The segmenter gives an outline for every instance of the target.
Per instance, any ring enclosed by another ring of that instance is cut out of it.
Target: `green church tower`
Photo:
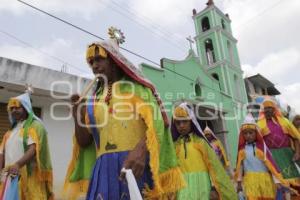
[[[195,25],[196,34],[195,38],[197,50],[201,63],[210,74],[219,82],[220,90],[226,94],[232,96],[234,100],[244,102],[245,92],[244,87],[240,87],[244,85],[244,83],[237,48],[237,40],[232,36],[231,21],[228,14],[224,15],[214,4],[213,0],[209,0],[205,9],[198,13],[193,9],[193,17]]]
[[[230,96],[232,101],[229,104],[225,102],[223,107],[232,106],[232,112],[228,113],[229,117],[226,121],[231,120],[230,117],[237,117],[235,120],[236,124],[240,125],[243,119],[243,115],[245,111],[245,103],[247,103],[246,92],[243,77],[243,72],[241,68],[237,47],[237,40],[232,36],[231,21],[228,14],[224,14],[220,9],[215,6],[213,0],[209,0],[207,3],[207,7],[198,13],[194,8],[193,13],[193,20],[194,20],[196,36],[194,37],[196,44],[197,52],[200,58],[200,62],[206,70],[219,84],[220,92],[225,95]],[[227,122],[228,127],[226,128],[233,130],[237,130],[233,123]],[[236,144],[237,137],[233,136],[228,138],[232,144]]]
[[[187,57],[183,60],[173,60],[165,58],[161,58],[161,68],[156,67],[143,63],[140,66],[143,74],[154,83],[161,97],[170,117],[173,103],[183,100],[187,100],[192,103],[201,126],[204,129],[207,123],[215,133],[218,138],[222,141],[229,155],[231,162],[235,164],[239,128],[244,118],[246,110],[246,106],[248,102],[241,68],[236,44],[237,40],[232,36],[231,23],[229,16],[224,14],[215,6],[213,1],[209,0],[206,7],[198,13],[194,8],[192,17],[195,23],[196,35],[194,38],[197,50],[195,54],[191,44]],[[187,39],[192,43],[192,38]]]

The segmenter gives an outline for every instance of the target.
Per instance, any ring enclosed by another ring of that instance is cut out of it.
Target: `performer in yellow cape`
[[[0,168],[4,171],[8,172],[9,175],[16,175],[20,177],[19,184],[19,200],[48,200],[53,199],[53,194],[52,190],[53,180],[51,161],[46,130],[42,122],[34,113],[32,109],[29,93],[25,93],[19,96],[14,97],[9,100],[7,108],[9,117],[12,127],[4,136],[0,149]]]
[[[230,165],[230,163],[227,157],[227,155],[222,143],[221,142],[216,136],[212,130],[207,126],[206,126],[203,132],[206,138],[210,143],[214,150],[217,155],[222,163],[225,169],[229,169]]]
[[[64,200],[77,200],[81,198],[85,198],[87,193],[90,180],[92,172],[96,159],[96,149],[94,144],[90,144],[87,148],[80,148],[80,147],[74,135],[73,140],[73,144],[72,157],[68,167],[63,190],[62,192],[62,196]]]
[[[259,129],[254,119],[250,113],[246,118],[245,121],[241,126],[239,136],[238,150],[238,154],[235,177],[236,181],[238,181],[238,192],[244,190],[245,195],[247,200],[258,200],[262,199],[267,200],[274,200],[276,197],[277,186],[279,188],[283,186],[289,187],[289,183],[284,180],[280,172],[275,163],[269,150],[265,144]]]
[[[278,107],[274,101],[270,99],[266,99],[263,103],[258,122],[257,123],[261,131],[264,140],[267,146],[270,150],[275,161],[282,173],[283,177],[292,183],[300,183],[300,174],[295,166],[295,162],[297,162],[299,166],[300,154],[300,148],[299,144],[300,138],[300,134],[293,124],[286,118],[284,118],[278,108]]]
[[[96,157],[90,156],[90,164],[95,162],[91,176],[89,187],[87,192],[86,199],[90,200],[99,199],[109,200],[118,199],[130,199],[127,185],[119,179],[122,168],[131,169],[136,179],[138,187],[144,198],[149,199],[159,198],[173,194],[185,185],[183,177],[177,162],[175,150],[171,135],[168,129],[168,121],[166,113],[162,107],[162,103],[158,96],[154,87],[148,80],[143,77],[139,70],[124,57],[120,52],[117,45],[122,42],[123,38],[115,38],[111,40],[90,44],[87,50],[86,59],[94,74],[101,74],[103,78],[100,78],[92,96],[86,102],[86,106],[80,108],[76,103],[80,97],[73,95],[72,100],[75,103],[73,113],[75,124],[75,138],[79,146],[74,152],[80,152],[84,149],[89,148],[93,145],[96,153]],[[72,161],[67,175],[76,175],[76,166],[81,164],[85,157],[80,161]],[[115,31],[118,36],[122,35],[121,31],[114,29],[110,29],[113,36]],[[71,176],[67,176],[66,181],[66,185],[72,183]],[[76,184],[80,182],[80,178],[74,179],[73,183]],[[78,158],[78,155],[72,158]],[[78,108],[80,112],[76,112]]]
[[[175,141],[176,152],[180,166],[188,186],[177,193],[177,200],[207,200],[211,199],[230,200],[237,200],[237,195],[234,187],[221,162],[205,137],[192,109],[186,102],[184,102],[177,106],[176,105],[173,115],[171,130],[174,142]]]

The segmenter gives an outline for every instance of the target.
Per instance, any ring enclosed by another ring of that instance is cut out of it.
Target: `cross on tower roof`
[[[194,41],[190,35],[189,37],[185,38],[188,40],[190,47],[191,51],[192,49],[192,45],[194,42]]]

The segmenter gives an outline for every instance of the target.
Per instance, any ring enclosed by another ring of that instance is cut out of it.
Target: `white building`
[[[249,102],[253,102],[256,97],[259,96],[267,95],[272,96],[280,95],[280,93],[273,83],[260,74],[257,74],[252,76],[244,78],[247,93],[248,99]]]
[[[88,79],[83,78],[65,73],[28,64],[5,58],[0,57],[0,133],[1,137],[9,127],[9,123],[7,118],[6,105],[10,97],[17,96],[24,92],[25,84],[31,84],[34,89],[34,92],[32,96],[32,103],[37,115],[40,115],[47,129],[53,167],[54,177],[54,190],[58,198],[63,185],[68,163],[71,157],[72,143],[72,138],[74,127],[69,105],[69,95],[76,93],[80,93],[89,81]]]

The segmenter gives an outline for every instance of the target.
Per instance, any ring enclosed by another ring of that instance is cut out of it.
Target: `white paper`
[[[126,174],[126,178],[128,186],[130,197],[131,200],[143,200],[140,192],[135,178],[133,174],[131,169],[126,169],[124,168],[120,171],[123,172]]]

